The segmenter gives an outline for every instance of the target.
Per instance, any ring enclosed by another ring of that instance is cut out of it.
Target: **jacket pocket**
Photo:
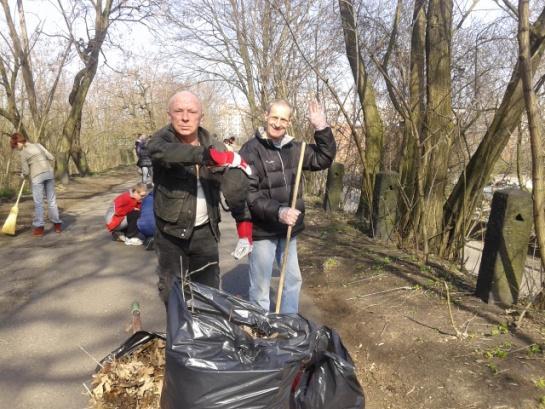
[[[161,185],[158,185],[156,191],[154,198],[154,210],[156,215],[163,220],[172,223],[177,221],[188,196],[188,191],[171,191]]]

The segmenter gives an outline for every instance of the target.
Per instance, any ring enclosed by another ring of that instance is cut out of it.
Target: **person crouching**
[[[116,197],[105,215],[106,227],[111,232],[113,241],[123,241],[127,245],[143,245],[142,241],[138,236],[137,220],[140,214],[142,200],[148,195],[147,186],[143,183],[137,183],[128,191],[123,193]]]

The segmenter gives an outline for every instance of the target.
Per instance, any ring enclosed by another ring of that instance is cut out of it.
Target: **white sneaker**
[[[125,240],[125,244],[130,246],[131,245],[138,246],[143,244],[143,241],[137,237],[131,237],[133,238],[128,238]]]

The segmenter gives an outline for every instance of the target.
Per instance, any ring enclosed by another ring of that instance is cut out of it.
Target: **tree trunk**
[[[355,82],[360,103],[363,111],[365,135],[365,161],[368,167],[363,170],[364,175],[363,179],[362,196],[363,201],[367,199],[367,203],[360,206],[361,210],[365,212],[364,216],[369,217],[372,200],[374,176],[380,169],[382,165],[383,141],[383,125],[376,102],[375,92],[366,71],[363,59],[362,59],[358,40],[356,18],[352,0],[339,0],[340,11],[346,50],[347,55]]]
[[[239,7],[235,0],[231,0],[231,5],[233,9],[236,29],[237,43],[239,47],[240,56],[243,64],[245,81],[241,79],[241,84],[246,84],[247,89],[246,90],[245,95],[249,105],[252,124],[253,129],[258,127],[261,122],[261,110],[257,103],[254,82],[254,78],[250,56],[250,52],[248,49],[248,43],[246,39],[248,35],[245,18],[243,5]]]
[[[522,83],[519,62],[513,69],[510,81],[504,94],[501,104],[476,151],[471,158],[456,184],[444,206],[444,226],[440,254],[445,257],[452,257],[456,255],[463,243],[467,228],[470,224],[473,212],[481,196],[482,190],[489,178],[494,165],[500,156],[512,133],[519,123],[524,106]],[[535,72],[541,60],[545,47],[545,7],[535,23],[531,25],[530,51],[532,71]]]
[[[404,137],[402,163],[400,169],[402,195],[405,195],[400,207],[401,215],[401,233],[405,238],[412,231],[411,227],[419,224],[421,210],[423,206],[418,194],[418,182],[421,178],[420,172],[420,138],[425,107],[424,97],[425,83],[425,54],[426,20],[425,0],[417,0],[414,5],[411,43],[409,93],[409,105],[413,123],[403,122]]]
[[[78,122],[76,131],[74,137],[74,139],[71,150],[71,157],[77,169],[80,176],[86,176],[90,174],[90,169],[86,157],[85,152],[82,150],[80,136],[81,138],[81,114]]]
[[[536,95],[532,87],[532,80],[533,76],[530,59],[529,42],[529,7],[528,0],[519,0],[519,31],[518,35],[519,45],[519,58],[522,83],[530,136],[532,156],[533,204],[535,230],[538,244],[542,267],[545,268],[545,212],[544,189],[544,156],[541,138],[541,119],[537,109]]]
[[[425,173],[423,182],[424,192],[424,209],[418,230],[424,232],[428,239],[427,243],[434,252],[438,249],[439,240],[442,229],[442,208],[444,203],[447,184],[449,150],[452,144],[454,124],[452,118],[451,51],[452,13],[453,5],[452,0],[430,0],[427,16],[426,49],[426,68],[427,75],[426,82],[427,105],[424,119],[423,144],[424,149],[421,166]]]
[[[58,156],[57,176],[60,178],[62,183],[68,183],[69,179],[69,163],[70,155],[74,141],[79,138],[79,132],[80,128],[78,124],[81,120],[82,112],[86,97],[97,70],[100,53],[100,51],[106,36],[110,21],[109,20],[112,4],[112,0],[106,0],[103,11],[101,10],[102,4],[101,2],[96,3],[95,36],[89,42],[86,49],[81,53],[85,65],[74,78],[73,86],[69,98],[71,109],[63,128],[63,133]]]

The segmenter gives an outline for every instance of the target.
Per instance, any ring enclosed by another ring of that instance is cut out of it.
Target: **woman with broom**
[[[49,219],[53,224],[56,233],[61,233],[62,229],[62,222],[60,218],[56,200],[53,168],[54,156],[38,143],[31,143],[19,132],[12,134],[10,142],[12,149],[16,149],[20,152],[22,173],[23,176],[30,176],[33,197],[35,209],[32,225],[33,226],[32,235],[36,237],[40,237],[44,235],[44,191],[47,198]]]

